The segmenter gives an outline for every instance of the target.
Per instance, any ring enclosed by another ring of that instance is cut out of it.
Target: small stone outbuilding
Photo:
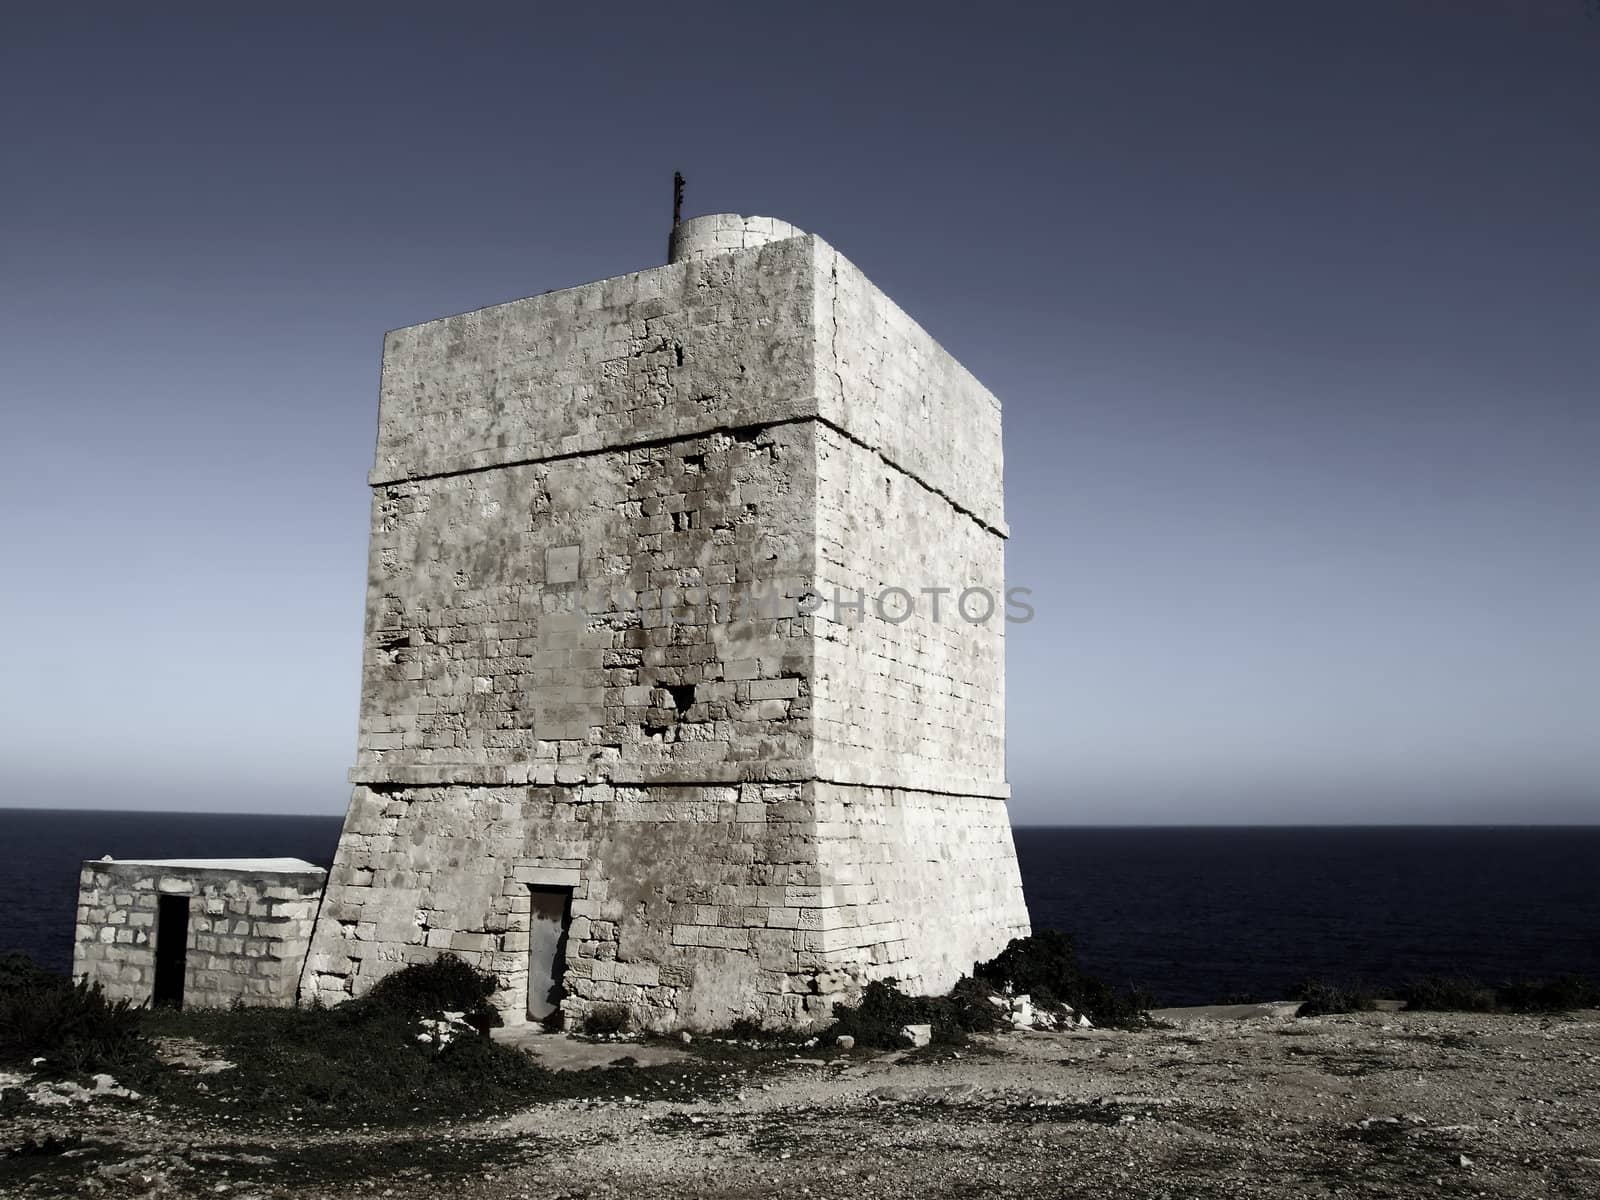
[[[219,1007],[238,1001],[253,1005],[292,1006],[327,874],[322,868],[296,858],[132,861],[106,859],[85,862],[81,871],[72,976],[99,983],[112,999],[196,1007]]]

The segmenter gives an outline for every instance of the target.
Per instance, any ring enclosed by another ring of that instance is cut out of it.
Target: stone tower
[[[668,265],[394,331],[385,338],[373,497],[359,749],[353,795],[301,983],[302,999],[357,996],[386,972],[449,950],[499,974],[508,1021],[624,1004],[648,1028],[722,1028],[741,1016],[789,1026],[820,1020],[865,980],[895,977],[909,990],[940,990],[1029,928],[1005,805],[1002,433],[998,401],[853,266],[822,240],[774,219],[717,214],[674,227]]]

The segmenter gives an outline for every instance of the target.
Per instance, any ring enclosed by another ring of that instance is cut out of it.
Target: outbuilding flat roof
[[[131,865],[161,868],[227,870],[246,872],[298,874],[323,872],[324,868],[301,859],[289,857],[267,858],[170,859],[166,860],[128,859],[113,859],[108,857],[96,860],[88,860],[88,864]]]

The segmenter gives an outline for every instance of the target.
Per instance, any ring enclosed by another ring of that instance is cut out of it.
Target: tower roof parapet
[[[718,213],[685,219],[673,227],[669,240],[668,263],[676,263],[693,259],[703,259],[790,238],[804,236],[805,231],[785,221],[765,216],[744,216],[733,213]]]

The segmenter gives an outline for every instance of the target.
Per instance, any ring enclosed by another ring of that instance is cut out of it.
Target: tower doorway
[[[549,1025],[559,1018],[573,888],[532,885],[531,890],[527,1006],[529,1020]]]

